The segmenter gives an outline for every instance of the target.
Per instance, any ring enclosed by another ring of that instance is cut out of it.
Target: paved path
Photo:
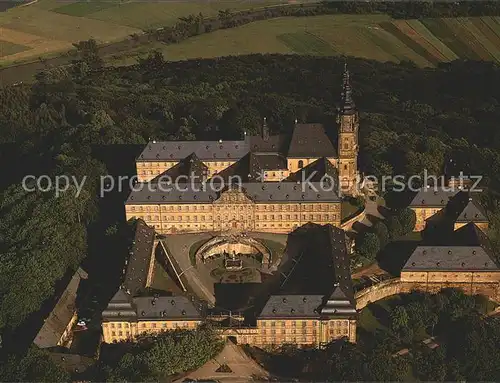
[[[219,382],[244,383],[254,380],[268,381],[269,373],[265,370],[256,362],[251,358],[238,346],[228,340],[224,348],[219,355],[209,361],[199,368],[173,383],[181,383],[188,379],[195,379],[201,381],[215,380]],[[216,372],[223,365],[227,366],[230,370],[226,372]]]
[[[368,217],[370,216],[378,219],[382,219],[386,218],[382,215],[381,215],[378,209],[379,205],[376,201],[372,201],[368,198],[365,204],[365,210],[366,216],[360,223],[367,227],[371,227],[373,224]]]

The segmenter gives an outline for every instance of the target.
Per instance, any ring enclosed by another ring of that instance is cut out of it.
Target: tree
[[[383,221],[378,221],[372,226],[372,230],[374,234],[378,237],[380,243],[380,247],[382,248],[388,243],[389,239],[389,234],[388,229],[386,225]]]
[[[164,332],[154,338],[154,342],[148,337],[143,338],[138,345],[139,349],[137,352],[125,354],[119,362],[117,367],[113,369],[108,380],[115,381],[162,380],[169,376],[197,368],[215,356],[222,348],[222,341],[212,328],[206,325],[202,325],[195,330],[177,330]]]
[[[73,44],[77,50],[81,60],[87,64],[90,68],[97,69],[101,68],[104,64],[103,59],[99,56],[97,43],[93,38],[88,40],[82,41]]]
[[[445,356],[445,354],[442,347],[432,350],[424,345],[413,352],[413,370],[418,378],[422,381],[444,381],[446,377],[447,371]]]
[[[379,239],[375,233],[367,232],[359,234],[355,241],[355,247],[357,252],[363,256],[369,259],[374,259],[376,255],[380,249],[380,243]]]
[[[10,356],[6,363],[0,363],[0,381],[22,382],[27,381],[50,382],[65,382],[70,381],[70,375],[59,366],[49,357],[48,353],[32,345],[25,356]]]
[[[393,309],[390,315],[390,317],[391,329],[396,332],[407,329],[409,325],[409,318],[408,314],[406,310],[403,306],[397,306],[397,307]]]
[[[386,218],[385,223],[388,229],[389,237],[392,241],[398,238],[402,235],[402,228],[400,223],[397,217],[393,215]]]
[[[397,213],[397,217],[400,224],[401,225],[402,235],[404,235],[410,232],[412,232],[415,227],[416,221],[416,215],[415,211],[409,208],[406,208],[401,210]]]

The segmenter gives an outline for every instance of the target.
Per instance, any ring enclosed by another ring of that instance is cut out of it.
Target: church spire
[[[352,89],[350,81],[350,75],[349,71],[347,67],[347,61],[344,66],[343,81],[343,87],[341,95],[341,105],[340,110],[341,114],[346,115],[354,114],[356,111],[356,107],[354,102],[352,98]]]
[[[262,138],[264,141],[268,141],[269,139],[269,129],[267,123],[267,118],[265,117],[263,118],[262,129]]]

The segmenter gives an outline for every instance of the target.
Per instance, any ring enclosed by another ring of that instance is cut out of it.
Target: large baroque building
[[[433,187],[430,186],[423,188],[415,194],[409,206],[416,213],[416,223],[414,231],[420,231],[426,228],[438,225],[449,224],[452,229],[456,230],[470,222],[474,222],[477,226],[483,230],[489,229],[489,221],[485,212],[478,200],[478,193],[461,188],[449,186],[445,188]]]
[[[138,219],[134,242],[124,276],[123,284],[109,303],[102,316],[103,341],[107,343],[135,340],[142,335],[177,329],[193,329],[203,322],[216,322],[221,336],[234,338],[238,343],[260,346],[269,346],[293,343],[302,346],[321,346],[335,339],[346,338],[352,342],[356,342],[356,323],[357,315],[344,231],[331,225],[313,225],[304,235],[298,257],[287,260],[277,274],[281,276],[278,287],[260,297],[255,305],[255,311],[250,317],[221,315],[190,294],[162,295],[151,294],[148,289],[151,285],[153,263],[158,249],[158,240],[153,228]]]
[[[462,225],[448,236],[435,238],[416,247],[402,269],[400,278],[403,283],[414,288],[429,291],[437,291],[446,287],[457,287],[470,294],[483,294],[494,299],[500,296],[500,270],[493,247],[486,235],[475,222],[471,222]]]
[[[358,129],[359,125],[358,115],[352,96],[349,74],[346,68],[344,75],[341,100],[338,116],[338,132],[330,132],[321,124],[295,124],[291,134],[271,135],[265,117],[262,124],[261,136],[246,135],[242,141],[184,141],[150,142],[136,160],[138,183],[125,203],[126,219],[140,218],[161,233],[217,231],[231,229],[288,233],[307,223],[340,225],[341,215],[341,194],[357,194]]]

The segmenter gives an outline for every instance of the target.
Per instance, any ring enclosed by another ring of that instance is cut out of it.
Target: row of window
[[[212,221],[212,215],[203,215],[199,216],[195,215],[191,216],[187,215],[188,216],[169,216],[163,217],[164,221],[190,222],[207,221]],[[304,221],[308,220],[313,221],[336,221],[337,215],[333,214],[327,215],[329,214],[305,214],[300,217]],[[288,221],[292,220],[297,221],[300,215],[261,215],[257,214],[255,217],[256,220],[276,220],[280,221],[284,220]],[[235,216],[215,216],[216,221],[223,221],[227,222],[235,219],[242,223],[245,220],[245,216],[241,215],[239,217]],[[154,221],[156,222],[160,221],[160,216],[156,215],[154,216],[146,215],[144,216],[135,216],[138,218],[142,218],[148,222]],[[247,221],[252,221],[252,216],[250,215],[246,217]]]
[[[164,167],[168,168],[172,167],[178,163],[179,162],[137,162],[137,167],[145,167],[149,168],[158,167]],[[209,167],[220,167],[229,166],[235,162],[233,161],[203,161],[204,164]]]
[[[268,324],[272,327],[280,326],[285,327],[287,324],[293,326],[301,325],[302,327],[311,326],[316,326],[320,323],[316,320],[310,321],[305,320],[299,321],[288,320],[290,321],[258,321],[258,325],[265,328]],[[347,327],[350,321],[346,320],[337,320],[335,321],[330,321],[329,324],[330,327],[340,326],[343,327]]]
[[[170,328],[188,327],[191,325],[195,326],[197,322],[162,322],[161,325],[162,328],[167,328],[172,327]],[[119,323],[103,323],[103,328],[109,327],[113,329],[117,328],[118,329],[124,328],[135,327],[136,323],[123,323],[117,322]],[[137,325],[141,328],[157,328],[158,323],[153,322],[153,323],[142,322]]]
[[[255,209],[256,212],[277,211],[317,211],[319,212],[334,211],[338,210],[338,206],[331,204],[310,204],[294,205],[290,204],[262,205],[257,204],[255,205],[244,205],[246,204],[230,205],[224,204],[212,207],[216,210],[228,210],[235,211],[237,210],[242,211]],[[198,205],[165,205],[161,206],[161,211],[189,211],[193,212],[211,210],[212,206]],[[127,210],[134,212],[160,212],[160,206],[129,206]]]
[[[281,333],[282,335],[289,334],[296,334],[297,330],[294,328],[291,329],[287,328],[283,328],[280,330],[272,329],[268,332],[265,328],[261,330],[262,335],[269,335],[267,334],[276,335],[277,333]],[[332,336],[344,335],[348,335],[349,331],[348,328],[339,328],[335,329],[330,329],[328,333]],[[311,334],[314,336],[318,335],[317,334],[317,330],[316,329],[312,329],[312,331],[308,331],[308,328],[302,328],[301,333],[301,334],[305,335],[307,334]]]

